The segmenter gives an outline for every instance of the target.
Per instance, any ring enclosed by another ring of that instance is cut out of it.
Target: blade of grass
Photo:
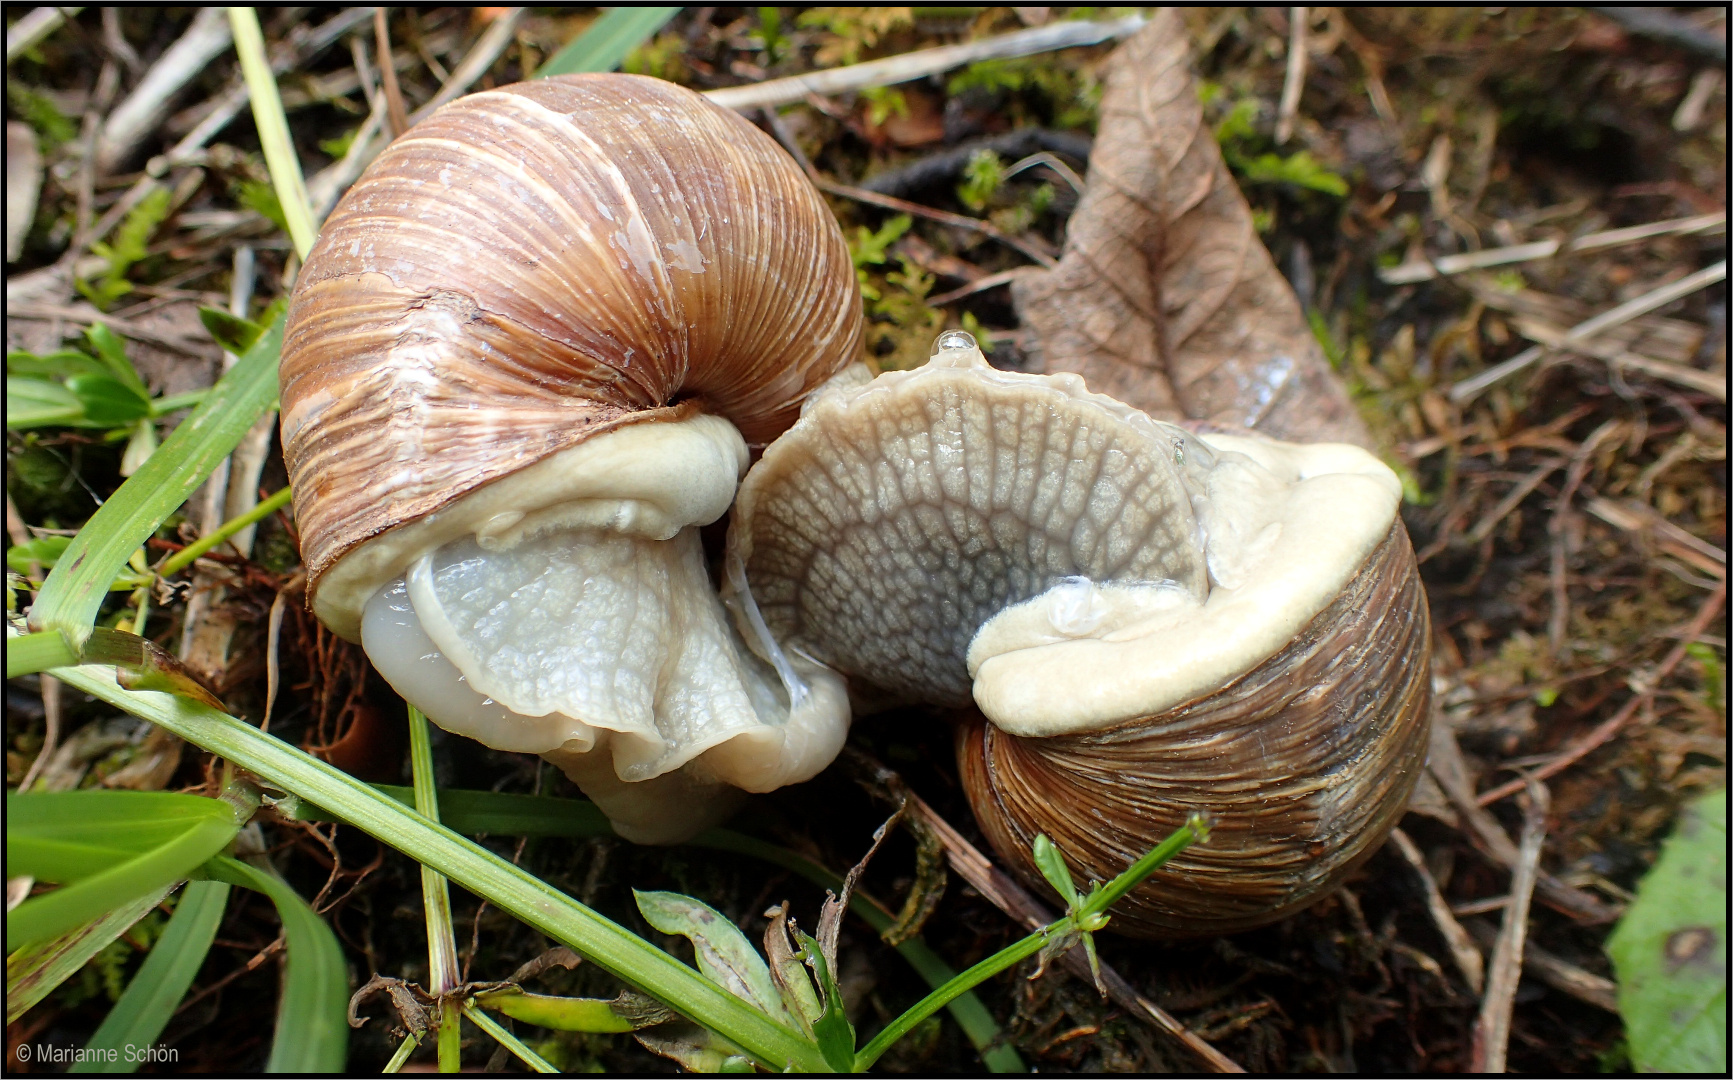
[[[458,833],[509,836],[590,838],[615,836],[604,814],[592,803],[574,799],[455,789],[439,792],[442,821]],[[841,894],[843,878],[815,862],[785,848],[733,830],[712,828],[690,842],[694,846],[761,859],[803,876],[811,882]],[[1001,1032],[990,1012],[973,992],[967,992],[949,1003],[946,1008],[982,1056],[983,1063],[993,1072],[1024,1072],[1026,1067],[1014,1048],[1001,1042]],[[896,946],[898,952],[933,989],[955,977],[955,971],[917,936]],[[850,909],[881,934],[895,923],[893,915],[864,891],[857,889],[850,894]],[[406,805],[414,805],[414,789],[395,785],[375,785],[376,789]],[[318,820],[325,815],[316,807],[303,806],[294,815],[301,820]]]
[[[261,29],[254,8],[231,7],[228,12],[233,31],[235,46],[249,94],[256,127],[267,166],[296,252],[304,260],[312,247],[316,234],[302,172],[290,134],[276,83],[265,48]]]
[[[214,817],[194,824],[170,842],[42,896],[32,898],[6,915],[6,944],[12,948],[53,937],[167,884],[180,881],[231,841],[239,828],[231,817],[226,821]],[[33,850],[13,854],[20,844],[8,843],[8,871],[53,879],[55,862],[46,860],[41,874],[26,864],[13,871],[13,866],[42,851],[41,845],[32,845]]]
[[[247,527],[260,521],[286,506],[291,499],[291,489],[286,486],[246,512],[225,522],[217,529],[165,559],[158,569],[159,576],[167,577],[191,564],[196,559]]]
[[[6,675],[8,679],[74,663],[79,659],[66,635],[58,631],[44,631],[14,637],[9,635],[6,642]]]
[[[1042,950],[1049,942],[1090,927],[1107,908],[1193,842],[1207,837],[1208,827],[1201,815],[1193,815],[1191,819],[1104,887],[1093,892],[1063,918],[1031,933],[1028,937],[990,956],[939,988],[892,1021],[855,1056],[854,1071],[864,1072],[914,1027],[959,994]]]
[[[535,78],[567,74],[612,71],[640,44],[651,37],[679,11],[680,7],[636,7],[622,6],[609,9],[582,34],[560,49],[535,72]]]
[[[30,613],[31,629],[62,631],[73,645],[81,647],[89,635],[111,583],[136,549],[191,495],[217,465],[233,450],[258,417],[275,403],[283,321],[282,316],[211,390],[203,402],[96,512],[74,538],[42,586]]]
[[[421,1035],[415,1032],[410,1032],[402,1042],[382,1070],[383,1074],[392,1074],[399,1073],[411,1054],[420,1043]]]
[[[441,1072],[461,1072],[460,1013],[453,992],[460,980],[447,879],[424,864],[420,870],[426,932],[429,955],[430,993],[438,999],[438,1059]],[[435,783],[427,719],[414,705],[408,705],[408,719],[414,799],[417,812],[432,823],[440,822],[439,797]]]
[[[556,1073],[560,1071],[532,1050],[481,1010],[466,1001],[462,1012],[498,1042],[536,1072],[543,1073]]]
[[[230,885],[213,881],[190,881],[186,886],[169,924],[118,1001],[86,1045],[87,1054],[67,1071],[74,1073],[138,1071],[141,1055],[124,1051],[141,1050],[155,1044],[204,962],[226,909]]]
[[[72,975],[76,973],[97,953],[115,940],[159,904],[177,883],[171,883],[133,899],[101,917],[65,934],[37,944],[12,948],[7,958],[6,1019],[9,1026]]]
[[[348,1031],[347,1012],[349,993],[346,963],[337,940],[327,924],[294,889],[276,875],[227,856],[218,856],[205,864],[205,872],[214,879],[258,891],[269,897],[279,913],[286,941],[287,971],[278,1011],[272,1049],[266,1065],[266,1072],[339,1072],[345,1069]]]
[[[827,1068],[816,1047],[794,1031],[773,1022],[656,947],[477,844],[425,818],[344,773],[227,714],[182,698],[157,692],[125,691],[115,682],[113,669],[86,666],[56,670],[55,675],[70,685],[161,726],[197,746],[245,768],[267,784],[315,804],[450,879],[589,958],[594,963],[690,1019],[720,1033],[770,1068],[821,1071]]]

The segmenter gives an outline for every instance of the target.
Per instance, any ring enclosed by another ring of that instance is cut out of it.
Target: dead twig
[[[1448,397],[1459,404],[1471,401],[1490,386],[1532,365],[1554,348],[1565,349],[1587,340],[1599,333],[1666,305],[1698,290],[1726,279],[1727,261],[1722,261],[1606,311],[1571,328],[1556,347],[1534,346],[1476,376],[1451,386]]]
[[[1471,1072],[1503,1074],[1515,994],[1521,976],[1530,903],[1537,881],[1540,857],[1546,830],[1546,817],[1549,801],[1546,789],[1531,777],[1525,780],[1528,795],[1518,861],[1514,872],[1510,905],[1505,911],[1502,928],[1493,951],[1482,1008],[1474,1030]]]
[[[842,184],[820,176],[814,178],[814,184],[822,190],[843,197],[978,232],[1014,248],[1041,266],[1051,269],[1059,265],[1054,257],[1022,238],[1010,235],[989,222],[931,208],[901,199],[882,195],[860,188]]]
[[[1466,983],[1475,994],[1482,993],[1484,982],[1484,959],[1467,932],[1451,912],[1419,849],[1401,829],[1392,830],[1391,839],[1396,849],[1421,880],[1429,912]]]
[[[400,137],[410,126],[400,87],[396,77],[395,67],[391,53],[386,7],[375,7],[373,15],[376,47],[384,94],[388,105],[388,115],[392,137]]]
[[[808,94],[828,95],[908,82],[984,60],[1005,59],[1061,49],[1096,44],[1131,36],[1146,22],[1142,15],[1134,15],[1106,22],[1067,21],[957,45],[942,46],[858,64],[708,92],[706,96],[723,107],[745,110],[802,100]]]
[[[1378,270],[1379,279],[1388,284],[1411,284],[1480,269],[1551,258],[1563,254],[1577,254],[1619,246],[1668,235],[1690,235],[1726,228],[1725,211],[1592,233],[1573,241],[1551,239],[1487,249],[1403,264]]]
[[[1278,146],[1287,143],[1292,137],[1305,80],[1307,64],[1307,40],[1309,8],[1297,5],[1289,10],[1290,25],[1286,73],[1278,110],[1275,140]]]
[[[96,169],[106,175],[121,165],[161,123],[175,95],[206,70],[211,62],[229,48],[232,36],[226,12],[217,7],[200,9],[182,36],[161,55],[129,95],[112,110],[103,126],[96,150]]]
[[[1571,512],[1571,503],[1602,443],[1621,433],[1625,427],[1623,421],[1611,420],[1601,425],[1586,439],[1573,456],[1567,470],[1565,483],[1557,500],[1548,528],[1551,544],[1550,582],[1552,597],[1552,607],[1548,624],[1549,650],[1556,656],[1562,646],[1570,615],[1570,604],[1567,580],[1566,524]]]
[[[1530,775],[1536,781],[1544,780],[1561,772],[1609,740],[1652,699],[1660,683],[1670,675],[1687,654],[1687,649],[1720,613],[1727,595],[1727,582],[1723,577],[1683,634],[1682,639],[1667,655],[1641,692],[1637,693],[1614,715]],[[1475,808],[1483,808],[1524,789],[1527,779],[1516,779],[1481,794],[1472,801]]]
[[[1523,973],[1532,975],[1553,988],[1609,1012],[1617,1012],[1616,985],[1612,980],[1586,970],[1538,947],[1530,940],[1524,946]],[[1489,924],[1481,920],[1474,920],[1466,925],[1477,941],[1489,949],[1495,946],[1498,934]]]

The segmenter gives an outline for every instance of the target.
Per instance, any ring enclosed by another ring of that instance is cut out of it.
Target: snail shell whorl
[[[632,75],[555,77],[471,95],[445,107],[392,144],[336,208],[303,268],[290,306],[281,367],[284,448],[312,591],[336,560],[370,537],[420,518],[487,484],[626,422],[677,418],[696,409],[731,420],[749,444],[767,442],[793,422],[806,395],[861,351],[860,299],[846,244],[822,199],[780,147],[741,117],[675,85]]]
[[[977,819],[998,854],[1035,887],[1049,893],[1028,854],[1036,834],[1046,833],[1065,854],[1079,880],[1109,880],[1200,810],[1215,819],[1207,844],[1191,846],[1114,908],[1113,929],[1141,937],[1185,937],[1229,933],[1272,922],[1320,899],[1378,847],[1402,813],[1426,759],[1431,692],[1429,617],[1410,542],[1399,520],[1347,587],[1290,645],[1233,684],[1191,704],[1103,731],[1044,738],[1010,736],[978,717],[958,731],[959,767]]]

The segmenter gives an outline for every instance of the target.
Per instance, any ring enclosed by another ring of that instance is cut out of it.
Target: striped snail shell
[[[791,661],[769,666],[740,645],[713,590],[696,529],[725,514],[750,452],[790,425],[807,395],[860,353],[860,291],[846,245],[826,204],[776,143],[738,116],[670,83],[620,74],[549,78],[471,95],[444,107],[391,144],[335,209],[302,269],[291,301],[281,362],[282,433],[314,613],[341,637],[362,642],[388,681],[439,724],[499,748],[550,755],[637,837],[667,840],[703,827],[732,785],[759,791],[818,771],[841,744],[848,717],[838,684]]]

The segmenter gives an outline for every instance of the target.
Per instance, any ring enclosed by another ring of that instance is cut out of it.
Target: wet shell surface
[[[1200,700],[1103,731],[1044,738],[1010,736],[977,716],[957,732],[958,763],[978,822],[998,853],[1032,886],[1047,891],[1028,853],[1037,833],[1046,833],[1066,855],[1079,880],[1107,880],[1200,811],[1214,821],[1208,842],[1189,848],[1115,907],[1112,928],[1140,937],[1183,937],[1231,933],[1278,920],[1325,896],[1375,850],[1402,814],[1425,763],[1430,703],[1430,632],[1427,608],[1408,537],[1399,522],[1341,595],[1281,652],[1239,680]]]

